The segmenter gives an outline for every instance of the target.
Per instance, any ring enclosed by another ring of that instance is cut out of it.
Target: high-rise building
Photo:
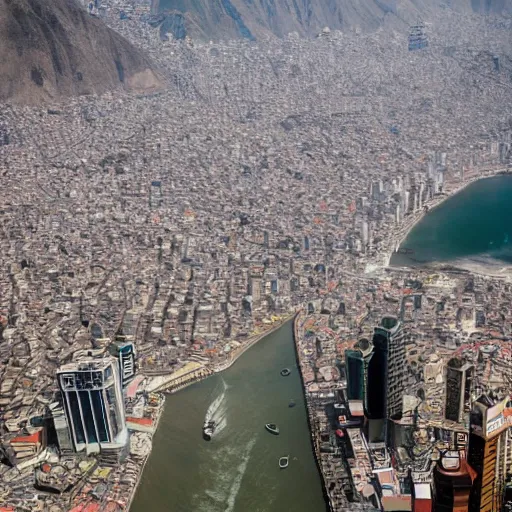
[[[401,322],[396,317],[384,317],[380,325],[374,329],[373,342],[373,352],[368,363],[367,376],[367,392],[365,401],[367,417],[371,420],[375,420],[379,423],[373,433],[370,433],[370,438],[376,440],[384,435],[385,419],[398,419],[402,416],[404,390],[405,346],[404,334]],[[380,431],[380,435],[376,432]]]
[[[510,425],[505,414],[507,399],[497,402],[486,395],[483,395],[474,402],[470,417],[470,431],[468,453],[468,461],[477,474],[470,498],[469,512],[499,512],[502,508],[506,478],[505,471],[507,463],[507,432]]]
[[[372,346],[368,339],[362,337],[354,346],[354,348],[345,351],[345,364],[347,380],[347,399],[350,401],[360,401],[362,407],[366,393],[366,379],[368,359],[372,352]]]
[[[105,449],[125,448],[129,440],[125,419],[124,401],[119,366],[119,362],[113,358],[97,360],[85,360],[64,365],[57,372],[57,377],[62,396],[66,419],[75,451],[99,452]]]
[[[58,445],[61,452],[73,452],[73,446],[70,434],[70,430],[67,423],[65,412],[62,406],[59,402],[55,402],[49,405],[49,409],[53,420]]]
[[[474,372],[474,366],[470,364],[464,364],[459,358],[453,358],[447,363],[446,374],[446,396],[445,415],[446,419],[459,423],[468,423],[471,406],[471,395]]]
[[[135,377],[136,369],[135,358],[136,354],[134,345],[130,338],[125,336],[119,336],[116,342],[110,345],[110,351],[113,356],[117,358],[119,365],[120,375],[123,388]]]
[[[420,22],[416,25],[411,26],[408,38],[408,50],[411,51],[422,49],[428,47],[428,40],[427,36],[425,32],[425,28],[424,24]]]
[[[448,451],[443,453],[436,466],[433,473],[434,503],[434,512],[468,512],[469,502],[472,488],[477,476],[476,471],[470,466],[465,458],[457,451]]]
[[[347,400],[364,400],[365,376],[363,353],[359,350],[345,350],[345,362],[347,378]]]

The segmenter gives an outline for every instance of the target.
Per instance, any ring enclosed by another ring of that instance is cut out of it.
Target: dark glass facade
[[[365,377],[364,368],[364,360],[361,351],[357,350],[347,350],[345,353],[345,361],[347,377],[347,398],[350,400],[364,400],[364,381]]]
[[[382,419],[386,417],[387,374],[388,358],[388,338],[383,332],[379,332],[376,328],[376,332],[373,339],[374,347],[374,351],[370,359],[368,366],[368,375],[367,396],[366,405],[368,418],[373,419]]]

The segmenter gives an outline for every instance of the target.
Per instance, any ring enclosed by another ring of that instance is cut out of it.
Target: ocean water
[[[288,323],[246,352],[230,369],[168,397],[162,419],[154,440],[154,446],[130,512],[326,512],[321,482],[313,456],[303,395],[294,353],[292,324]],[[203,441],[201,429],[205,419],[214,419],[219,426],[210,442]],[[279,437],[265,431],[264,423],[276,423],[280,429]],[[289,468],[279,470],[278,459],[287,454],[290,458]],[[290,377],[281,377],[280,370],[285,367],[292,369]],[[288,408],[289,399],[295,399],[295,408]]]
[[[512,176],[499,176],[475,182],[428,213],[412,230],[400,247],[412,250],[412,254],[394,254],[390,263],[395,266],[440,263],[471,268],[492,267],[499,269],[512,263]]]

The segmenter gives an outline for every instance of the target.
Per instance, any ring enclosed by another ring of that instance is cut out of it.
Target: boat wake
[[[226,394],[228,387],[224,380],[222,380],[222,389],[219,395],[213,401],[208,408],[205,417],[205,423],[211,421],[215,421],[216,426],[215,431],[215,435],[221,432],[226,427],[227,421],[226,415],[227,409],[227,398]]]
[[[224,446],[218,451],[219,457],[214,458],[217,468],[212,468],[210,474],[214,479],[213,485],[204,491],[203,498],[195,509],[197,512],[206,510],[209,512],[233,512],[236,500],[251,457],[252,450],[256,442],[256,436],[243,447]],[[226,467],[230,468],[226,472]]]
[[[256,438],[253,438],[248,444],[245,452],[242,458],[241,462],[237,468],[237,472],[233,481],[231,485],[227,499],[227,507],[224,512],[232,512],[234,508],[235,502],[239,492],[243,478],[247,469],[248,464],[250,459],[251,453],[256,441]]]

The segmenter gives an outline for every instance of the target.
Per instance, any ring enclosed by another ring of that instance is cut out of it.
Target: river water
[[[168,397],[160,425],[154,439],[153,450],[146,466],[141,483],[130,512],[326,512],[326,505],[323,496],[320,477],[313,456],[302,389],[294,352],[292,323],[289,322],[246,352],[231,368]],[[206,415],[216,420],[220,426],[209,443],[203,440],[201,431]],[[275,436],[264,430],[265,423],[276,423],[280,429],[280,436]],[[280,469],[278,463],[279,457],[290,455],[290,463],[288,469]],[[279,370],[286,367],[293,371],[289,377],[282,377]],[[296,407],[288,408],[290,399],[295,399]]]
[[[512,176],[499,176],[481,180],[472,184],[431,211],[413,228],[400,247],[412,250],[412,254],[394,254],[391,260],[392,265],[411,265],[437,262],[470,268],[480,266],[488,266],[503,267],[503,263],[508,264],[512,263]]]

